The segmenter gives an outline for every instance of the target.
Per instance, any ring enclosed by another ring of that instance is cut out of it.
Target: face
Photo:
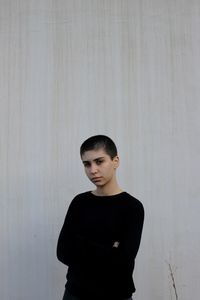
[[[101,149],[97,150],[93,150],[87,151],[82,155],[82,159],[87,177],[97,186],[103,186],[111,182],[115,177],[115,173],[117,168],[119,164],[119,160],[118,156],[117,156],[112,159],[111,158],[104,150],[105,149]]]

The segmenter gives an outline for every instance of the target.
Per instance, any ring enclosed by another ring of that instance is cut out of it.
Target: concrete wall
[[[134,300],[161,300],[176,299],[169,264],[172,268],[179,300],[199,299],[200,289],[200,234],[199,223],[200,201],[199,169],[200,153],[200,102],[200,69],[200,2],[196,0],[142,0],[0,0],[0,271],[0,300],[59,300],[63,295],[66,267],[58,262],[55,255],[57,239],[68,205],[75,194],[92,188],[84,174],[79,157],[79,147],[82,141],[90,135],[101,133],[110,135],[117,143],[121,160],[118,177],[122,187],[144,203],[146,216],[142,242],[134,275],[137,290]]]

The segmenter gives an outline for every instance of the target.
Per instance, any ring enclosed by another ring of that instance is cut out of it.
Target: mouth
[[[97,182],[101,180],[103,178],[101,177],[95,177],[91,178],[92,183],[93,182]]]

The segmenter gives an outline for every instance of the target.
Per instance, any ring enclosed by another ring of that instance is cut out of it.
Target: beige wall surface
[[[118,177],[122,187],[144,203],[146,214],[143,236],[134,274],[137,291],[134,300],[165,300],[176,299],[169,264],[172,269],[179,300],[200,299],[200,230],[199,223],[200,201],[199,167],[200,157],[200,101],[200,2],[196,0],[59,0],[0,0],[0,277],[0,300],[58,300],[62,298],[67,268],[56,260],[56,245],[59,232],[69,203],[76,194],[92,188],[84,174],[79,157],[79,147],[81,142],[90,135],[101,133],[110,135],[117,143],[121,160]]]

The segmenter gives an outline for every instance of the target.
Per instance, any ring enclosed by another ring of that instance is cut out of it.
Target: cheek
[[[88,176],[89,175],[89,171],[86,167],[84,170],[86,175]]]
[[[106,169],[105,170],[105,174],[108,174],[106,175],[111,176],[113,174],[114,168],[113,167],[109,165],[109,167],[108,165]]]

